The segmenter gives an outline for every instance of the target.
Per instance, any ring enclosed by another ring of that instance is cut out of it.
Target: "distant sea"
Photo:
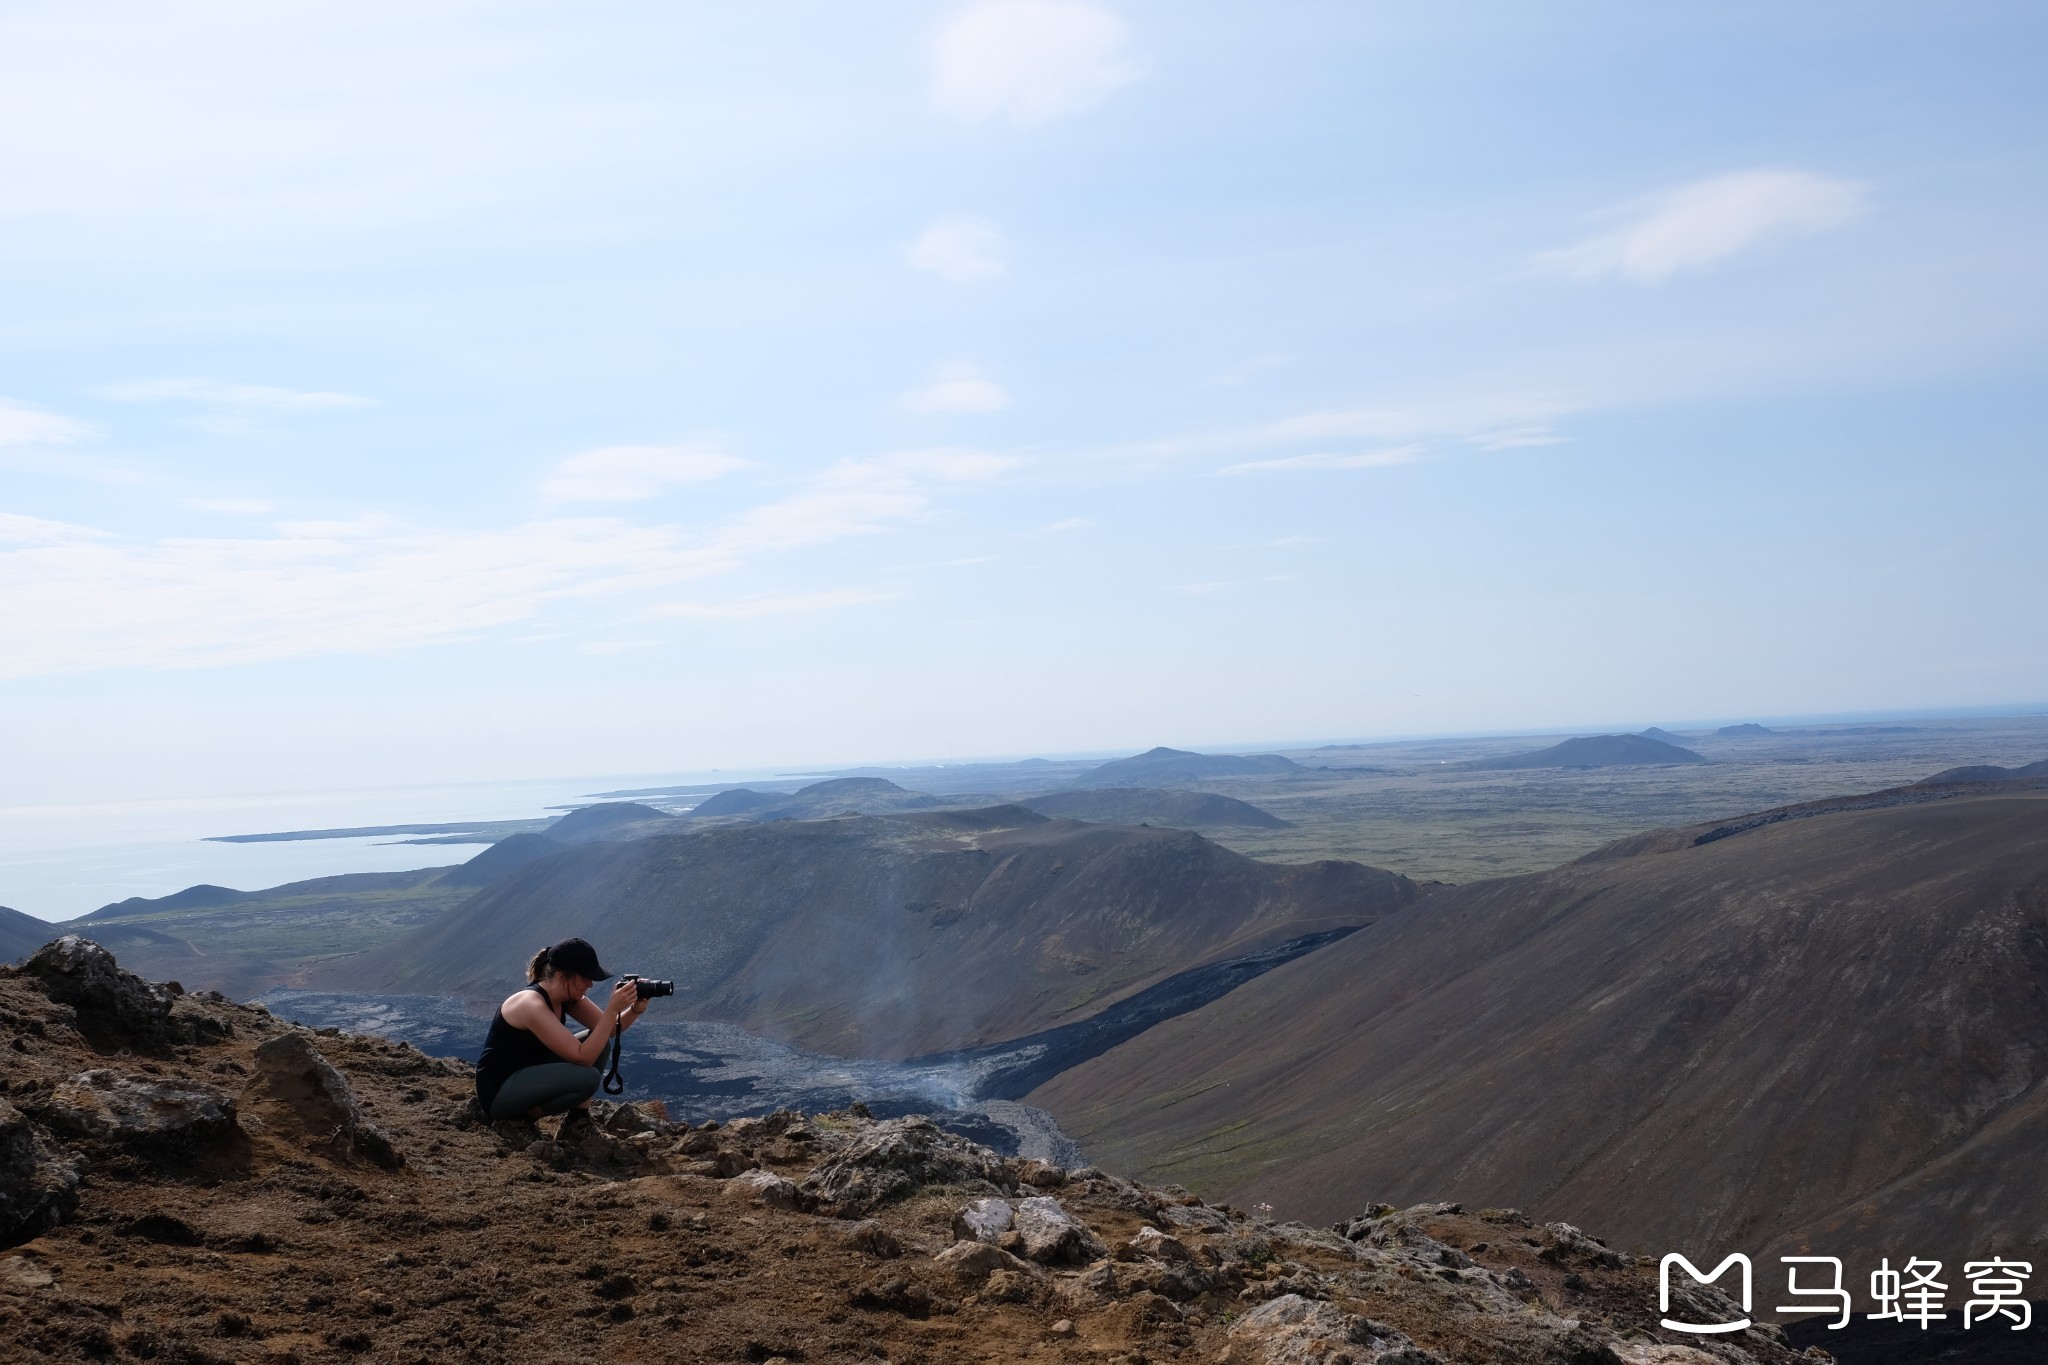
[[[70,919],[132,896],[159,897],[200,882],[248,890],[343,873],[402,870],[459,863],[479,852],[483,844],[404,844],[403,836],[232,844],[205,842],[209,837],[306,829],[542,818],[562,813],[557,808],[591,803],[595,793],[620,789],[686,785],[737,786],[780,774],[731,772],[612,776],[450,785],[0,807],[0,904],[49,921]]]

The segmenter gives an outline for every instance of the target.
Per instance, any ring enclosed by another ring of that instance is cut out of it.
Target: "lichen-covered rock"
[[[0,1246],[13,1246],[58,1224],[76,1208],[81,1163],[58,1149],[43,1130],[4,1098],[0,1098]]]
[[[730,1192],[768,1207],[783,1209],[794,1209],[801,1206],[802,1196],[796,1184],[783,1177],[764,1170],[750,1170],[733,1177],[728,1187]]]
[[[1152,1259],[1167,1262],[1186,1263],[1192,1258],[1187,1246],[1177,1238],[1167,1235],[1152,1227],[1145,1227],[1115,1250],[1114,1254],[1118,1260]]]
[[[41,947],[20,966],[23,973],[35,979],[49,998],[76,1010],[78,1031],[97,1046],[107,1048],[122,1046],[153,1051],[196,1040],[190,1020],[172,1018],[174,995],[166,988],[118,967],[113,955],[100,945],[78,935],[66,935]]]
[[[193,1082],[140,1078],[102,1069],[82,1073],[56,1087],[43,1109],[54,1127],[90,1139],[120,1143],[150,1155],[168,1156],[189,1153],[227,1138],[236,1131],[235,1101],[210,1087]]]
[[[1416,1347],[1411,1340],[1390,1328],[1344,1312],[1331,1304],[1291,1294],[1270,1300],[1235,1323],[1229,1334],[1229,1344],[1222,1358],[1223,1365],[1441,1365],[1440,1357]]]
[[[1042,1264],[1082,1264],[1103,1256],[1106,1250],[1084,1223],[1069,1213],[1055,1197],[1035,1196],[1021,1201],[1016,1210],[1015,1221],[1024,1256]]]
[[[1026,1262],[997,1246],[976,1241],[957,1241],[934,1257],[935,1265],[963,1279],[977,1280],[998,1272],[1028,1272],[1032,1269]]]
[[[1005,1162],[988,1149],[944,1131],[923,1117],[911,1116],[875,1124],[814,1169],[801,1184],[806,1196],[842,1214],[859,1214],[928,1186],[982,1186],[1005,1192],[1009,1177]]]
[[[1555,1264],[1587,1263],[1607,1268],[1623,1268],[1630,1262],[1628,1257],[1612,1250],[1597,1239],[1589,1237],[1576,1227],[1562,1221],[1544,1225],[1553,1240],[1542,1254],[1543,1258]]]
[[[368,1121],[347,1078],[315,1047],[308,1036],[294,1030],[269,1039],[254,1049],[256,1071],[244,1093],[244,1101],[276,1118],[287,1118],[305,1137],[317,1142],[344,1147],[390,1170],[404,1163],[388,1135]]]
[[[954,1214],[951,1225],[953,1234],[957,1240],[995,1244],[1014,1227],[1014,1209],[1008,1201],[1002,1198],[991,1197],[976,1200]]]
[[[901,1240],[892,1230],[877,1220],[867,1219],[855,1224],[846,1231],[844,1242],[847,1247],[861,1254],[887,1259],[902,1256],[904,1249]]]

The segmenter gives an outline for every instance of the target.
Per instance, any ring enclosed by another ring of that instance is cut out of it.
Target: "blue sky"
[[[1970,3],[1665,6],[1026,0],[900,4],[356,3],[0,4],[0,694],[6,713],[0,799],[19,801],[1098,749],[2034,702],[2048,695],[2043,583],[2044,130],[2038,6]]]

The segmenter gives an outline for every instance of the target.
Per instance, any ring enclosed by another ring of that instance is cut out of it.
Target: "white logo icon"
[[[1821,1256],[1784,1256],[1779,1258],[1787,1267],[1787,1291],[1789,1295],[1837,1300],[1841,1317],[1829,1325],[1831,1330],[1838,1330],[1849,1325],[1852,1309],[1851,1295],[1843,1288],[1844,1268],[1840,1258]],[[1832,1283],[1822,1286],[1802,1287],[1798,1282],[1798,1266],[1803,1264],[1822,1265],[1832,1268]],[[1783,1314],[1827,1311],[1819,1304],[1810,1303],[1798,1305],[1780,1305],[1774,1311]]]
[[[1693,1334],[1718,1334],[1746,1330],[1753,1324],[1747,1315],[1735,1322],[1707,1325],[1678,1322],[1668,1316],[1671,1308],[1671,1269],[1674,1264],[1681,1266],[1694,1282],[1704,1285],[1719,1279],[1731,1266],[1739,1265],[1741,1271],[1739,1305],[1745,1315],[1752,1311],[1753,1270],[1750,1259],[1742,1253],[1729,1254],[1710,1274],[1704,1274],[1682,1254],[1670,1253],[1663,1257],[1659,1268],[1660,1312],[1665,1313],[1661,1323],[1666,1329]]]

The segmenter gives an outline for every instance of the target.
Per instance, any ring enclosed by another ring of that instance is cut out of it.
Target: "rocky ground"
[[[379,1038],[290,1026],[259,1009],[140,980],[94,945],[72,937],[0,977],[0,1359],[188,1362],[555,1361],[1227,1362],[1231,1365],[1497,1365],[1707,1365],[1800,1360],[1772,1327],[1703,1343],[1658,1330],[1655,1273],[1563,1223],[1538,1226],[1511,1210],[1376,1208],[1331,1230],[1284,1224],[1093,1171],[998,1155],[915,1117],[876,1121],[858,1110],[686,1126],[648,1105],[605,1108],[590,1131],[478,1120],[467,1065]]]

